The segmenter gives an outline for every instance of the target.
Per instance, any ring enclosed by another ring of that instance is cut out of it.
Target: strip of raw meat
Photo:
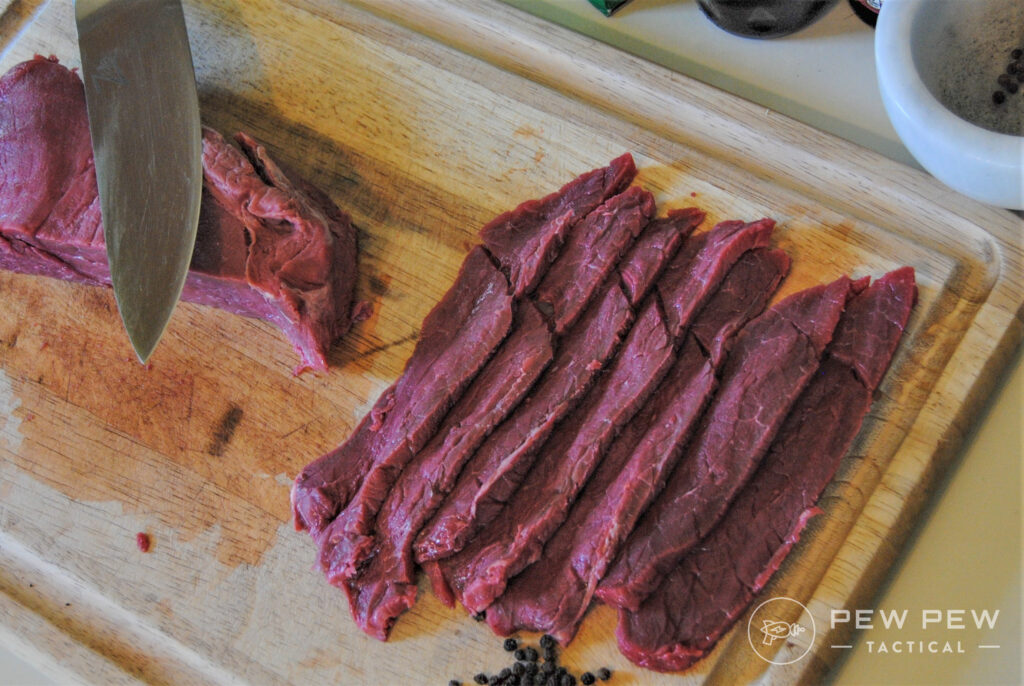
[[[654,195],[634,185],[607,201],[574,227],[560,253],[537,288],[535,295],[543,310],[550,313],[556,335],[563,335],[582,313],[593,295],[614,269],[616,264],[650,220],[655,210]]]
[[[721,362],[721,356],[709,359],[694,335],[688,335],[671,370],[638,415],[624,427],[573,506],[565,523],[546,544],[542,558],[511,580],[505,592],[487,609],[486,620],[497,634],[508,635],[522,629],[551,633],[564,646],[572,640],[589,605],[597,585],[639,517],[661,487],[716,386],[715,372]],[[726,350],[738,328],[762,310],[789,268],[790,260],[783,251],[764,248],[751,251],[740,258],[691,326],[691,332],[714,342],[717,351]]]
[[[326,369],[326,354],[331,344],[348,330],[356,275],[356,234],[348,218],[323,193],[276,165],[256,141],[240,133],[241,152],[208,128],[203,139],[204,190],[199,228],[183,299],[263,319],[281,328],[301,355],[300,368]],[[99,285],[110,285],[82,83],[76,74],[51,59],[38,58],[19,64],[0,79],[0,268]]]
[[[658,284],[658,288],[672,335],[678,340],[708,297],[721,282],[725,275],[742,254],[754,248],[766,247],[775,226],[774,220],[765,218],[752,223],[737,221],[720,222],[711,231],[697,236],[691,241],[687,242],[666,269]]]
[[[678,251],[682,243],[703,220],[705,216],[704,212],[696,208],[669,209],[666,217],[653,219],[646,227],[617,267],[622,281],[623,288],[632,306],[638,306],[651,287],[660,276],[668,263]]]
[[[633,313],[616,279],[607,284],[601,296],[592,303],[584,315],[558,345],[553,362],[531,393],[501,425],[491,434],[465,466],[454,488],[428,524],[419,534],[414,549],[420,564],[450,556],[462,548],[480,529],[488,524],[514,492],[531,466],[537,450],[551,433],[556,423],[565,416],[592,385],[598,373],[617,348],[633,319]]]
[[[567,232],[580,220],[601,204],[627,187],[636,176],[636,168],[632,156],[627,153],[612,161],[608,166],[584,174],[565,185],[560,190],[541,199],[524,202],[514,209],[497,217],[480,230],[480,235],[486,248],[499,263],[509,279],[515,298],[529,293],[536,287],[549,265],[555,258]]]
[[[851,290],[849,278],[843,277],[829,284],[806,289],[780,302],[742,328],[724,365],[720,387],[705,415],[698,430],[661,493],[637,524],[599,588],[598,597],[614,607],[635,609],[677,563],[709,531],[759,463],[789,409],[818,366]]]
[[[478,246],[469,253],[454,284],[424,320],[418,342],[399,379],[384,392],[347,441],[304,468],[294,481],[291,498],[296,529],[307,528],[316,539],[351,499],[371,469],[403,464],[433,436],[443,417],[498,346],[511,326],[513,301],[506,278],[495,266],[483,248]]]
[[[385,492],[379,483],[369,492],[369,476],[358,493],[324,533],[319,560],[329,581],[346,591],[355,620],[363,630],[385,641],[394,619],[416,600],[415,567],[412,558],[412,544],[416,534],[452,487],[464,463],[492,429],[520,402],[553,358],[552,337],[545,321],[532,302],[521,303],[512,332],[445,418],[444,422],[425,448],[413,457],[387,492],[377,511],[371,498]]]
[[[533,468],[502,512],[461,551],[439,563],[441,574],[454,594],[471,613],[484,611],[503,591],[509,579],[538,558],[546,541],[563,522],[571,504],[620,428],[631,419],[667,371],[673,360],[673,343],[668,333],[657,297],[650,297],[607,372],[578,408],[563,421],[542,448]]]
[[[872,395],[890,361],[907,322],[916,297],[913,269],[908,267],[887,274],[852,299],[842,317],[824,363],[795,404],[760,467],[735,500],[723,519],[635,612],[620,610],[617,637],[621,652],[637,665],[661,671],[683,670],[707,654],[779,568],[809,519],[819,512],[816,501],[833,476],[856,435],[871,404]]]

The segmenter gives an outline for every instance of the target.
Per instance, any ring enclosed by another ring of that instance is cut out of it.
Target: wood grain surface
[[[350,619],[345,598],[312,569],[316,549],[306,535],[290,530],[288,495],[291,479],[307,462],[341,442],[406,362],[424,315],[448,288],[478,229],[497,214],[631,150],[641,170],[637,182],[655,193],[661,208],[700,205],[713,220],[770,216],[781,222],[775,239],[794,259],[779,296],[844,274],[877,276],[904,263],[917,269],[921,300],[866,424],[821,503],[824,509],[760,599],[786,595],[806,604],[818,630],[808,655],[781,667],[757,658],[747,642],[745,615],[709,658],[683,675],[659,675],[631,666],[614,648],[614,612],[593,609],[564,660],[577,668],[613,667],[617,683],[816,682],[828,671],[845,636],[827,630],[830,609],[869,606],[882,576],[1022,335],[1022,220],[955,195],[925,175],[773,113],[492,1],[370,0],[348,4],[327,0],[212,0],[185,3],[204,121],[227,134],[245,129],[333,197],[359,227],[362,252],[359,297],[371,301],[374,313],[332,351],[328,374],[292,376],[295,356],[284,336],[268,325],[195,305],[181,304],[149,366],[136,363],[108,291],[0,272],[0,629],[8,641],[61,678],[100,683],[439,684],[503,666],[508,658],[486,626],[440,604],[423,585],[420,604],[400,620],[388,644],[364,637]],[[72,0],[15,0],[0,6],[0,72],[39,52],[78,66]],[[784,645],[776,662],[800,655],[803,645]],[[136,549],[136,532],[152,536],[151,553]]]

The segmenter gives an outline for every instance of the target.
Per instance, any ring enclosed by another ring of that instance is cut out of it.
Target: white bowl
[[[1007,94],[1005,103],[995,106],[992,93],[999,88],[996,79],[1006,69],[1012,48],[1024,48],[1024,0],[884,0],[876,27],[875,56],[881,96],[889,118],[905,146],[927,171],[956,191],[987,204],[1017,210],[1024,209],[1024,93],[1024,83],[1016,94]],[[1011,133],[999,132],[982,126],[999,127]]]

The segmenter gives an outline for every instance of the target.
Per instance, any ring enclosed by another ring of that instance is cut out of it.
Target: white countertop
[[[863,632],[834,676],[835,684],[1008,684],[1021,682],[1021,465],[1024,460],[1024,367],[1019,354],[969,440],[946,486],[938,494],[878,600],[878,608],[908,609],[916,615],[923,609],[1000,609],[1000,616],[992,640],[1000,648],[958,655],[876,654],[868,650],[867,642],[887,639],[882,630]],[[901,162],[917,166],[901,144],[885,116],[876,87],[871,28],[859,20],[842,0],[820,22],[791,36],[766,42],[737,38],[712,26],[692,0],[634,0],[610,19],[605,17],[584,0],[505,0],[517,6],[872,149]],[[25,686],[54,683],[11,652],[0,637],[0,686]]]

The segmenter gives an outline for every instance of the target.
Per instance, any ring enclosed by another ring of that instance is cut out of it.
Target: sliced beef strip
[[[620,275],[623,288],[632,306],[637,307],[653,285],[661,275],[668,263],[678,251],[682,243],[705,218],[705,213],[696,208],[681,208],[669,210],[666,217],[656,218],[649,223],[617,267]]]
[[[527,201],[489,222],[480,232],[483,243],[508,276],[514,294],[517,298],[532,292],[558,253],[566,234],[580,220],[611,197],[623,191],[635,179],[636,169],[632,156],[627,153],[611,161],[608,166],[585,173],[564,186],[558,191],[540,199]]]
[[[241,152],[210,129],[203,130],[204,191],[197,239],[182,298],[268,321],[283,329],[301,356],[301,368],[326,369],[326,354],[331,344],[348,330],[356,275],[356,234],[348,218],[322,193],[292,173],[282,170],[252,138],[239,133]],[[79,76],[51,59],[37,58],[16,66],[0,80],[0,267],[98,285],[110,285],[83,89]]]
[[[589,605],[597,585],[639,517],[661,487],[716,386],[715,373],[737,330],[762,310],[789,268],[789,259],[783,251],[763,248],[750,251],[738,260],[694,322],[670,371],[638,415],[624,427],[571,509],[569,517],[545,546],[542,557],[509,582],[506,591],[487,609],[486,620],[496,632],[505,636],[522,629],[550,633],[564,646],[572,640]],[[697,344],[698,333],[721,354],[709,357],[704,351],[713,347]]]
[[[795,403],[761,465],[720,522],[636,611],[620,611],[617,637],[620,651],[635,664],[661,671],[683,670],[706,655],[737,619],[780,566],[810,518],[819,512],[815,503],[835,473],[869,410],[873,393],[893,356],[916,298],[913,269],[903,267],[880,278],[850,301],[820,370]]]
[[[683,247],[666,269],[658,284],[658,289],[673,337],[679,339],[693,318],[739,257],[751,249],[767,246],[775,225],[773,220],[765,218],[751,223],[736,221],[721,222],[708,232],[697,236]]]
[[[567,414],[592,385],[601,369],[617,348],[633,319],[633,313],[616,279],[612,279],[578,322],[558,344],[553,362],[526,399],[515,410],[484,442],[463,469],[455,486],[430,521],[418,535],[414,548],[417,560],[420,564],[450,556],[462,548],[478,531],[489,523],[516,489],[532,465],[537,450],[550,434],[557,422]]]
[[[399,379],[384,392],[350,437],[343,444],[305,467],[294,481],[291,496],[295,527],[307,529],[317,539],[362,485],[367,473],[373,476],[366,489],[390,487],[389,470],[399,470],[434,434],[445,414],[499,345],[511,326],[513,301],[506,278],[496,267],[484,249],[478,246],[469,253],[454,284],[424,320],[418,342]]]
[[[650,220],[655,210],[654,195],[634,185],[613,197],[589,214],[573,228],[557,258],[536,290],[535,296],[545,311],[550,311],[556,335],[563,335],[582,313],[593,295],[614,269],[616,264]]]
[[[441,573],[455,595],[471,613],[484,611],[504,590],[508,580],[538,558],[546,541],[563,522],[571,504],[620,428],[628,422],[654,389],[673,361],[673,342],[668,333],[658,299],[650,297],[609,369],[579,407],[562,422],[542,448],[532,469],[500,515],[459,553],[439,562]]]
[[[634,529],[596,593],[603,601],[615,607],[634,609],[656,588],[664,577],[716,522],[759,463],[789,409],[819,365],[824,348],[830,340],[851,291],[850,279],[843,277],[827,285],[813,287],[790,296],[747,324],[737,337],[724,366],[720,387],[668,482]]]
[[[408,462],[376,511],[368,497],[366,482],[341,515],[335,519],[324,536],[320,554],[321,564],[330,582],[345,589],[355,621],[365,631],[384,641],[397,615],[412,605],[416,597],[416,579],[411,547],[416,534],[454,484],[464,462],[489,433],[524,397],[553,358],[553,338],[543,317],[530,301],[521,303],[511,333],[448,414],[432,440]]]

